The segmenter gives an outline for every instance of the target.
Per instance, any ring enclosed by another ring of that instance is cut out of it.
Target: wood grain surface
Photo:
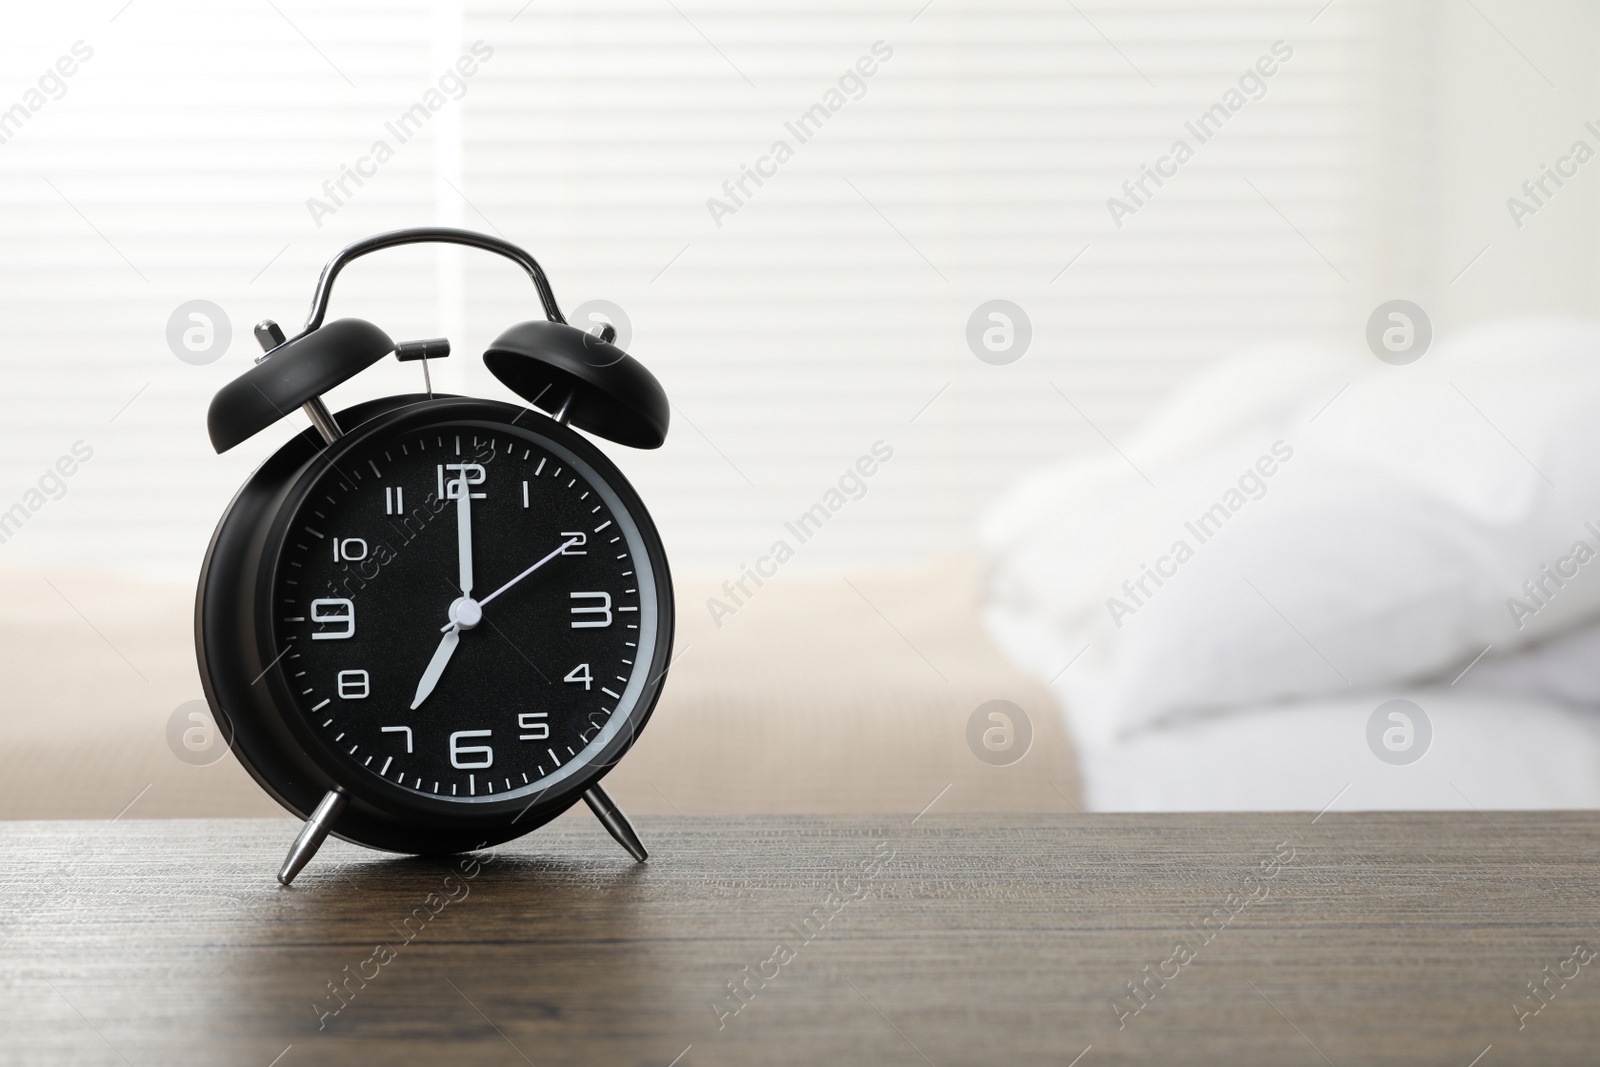
[[[1,823],[0,1062],[24,1064],[610,1064],[694,1067],[711,1064],[1054,1064],[1574,1064],[1600,1061],[1599,902],[1596,898],[1598,813],[1117,816],[939,815],[639,819],[653,860],[636,866],[587,818],[568,818],[474,861],[394,859],[331,843],[291,890],[272,880],[293,828],[286,820]]]

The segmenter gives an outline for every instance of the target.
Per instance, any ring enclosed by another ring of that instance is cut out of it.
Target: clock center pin
[[[483,616],[482,607],[477,601],[467,597],[462,597],[455,600],[450,607],[448,614],[450,620],[464,630],[472,629],[482,621]]]

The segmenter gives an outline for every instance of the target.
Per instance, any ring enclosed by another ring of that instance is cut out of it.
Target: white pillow
[[[987,621],[997,642],[1024,666],[1056,684],[1080,737],[1105,739],[1164,720],[1240,705],[1425,680],[1458,669],[1492,643],[1498,652],[1559,632],[1600,611],[1600,367],[1600,327],[1548,320],[1482,330],[1403,368],[1301,348],[1255,353],[1215,368],[1181,390],[1122,445],[1127,461],[1111,454],[1068,463],[1026,480],[992,510],[980,531],[992,563]],[[1579,567],[1570,550],[1581,539],[1597,558]],[[1577,572],[1557,585],[1544,566]]]
[[[1600,625],[1592,622],[1539,644],[1502,656],[1493,651],[1471,667],[1453,687],[1459,690],[1535,697],[1548,702],[1580,707],[1600,708]]]

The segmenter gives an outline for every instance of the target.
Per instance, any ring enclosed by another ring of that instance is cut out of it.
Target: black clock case
[[[358,404],[336,414],[345,435],[328,447],[313,428],[294,437],[258,468],[236,494],[214,532],[201,569],[196,597],[195,630],[202,686],[220,732],[235,756],[261,787],[287,809],[306,819],[328,791],[340,788],[351,799],[332,827],[333,835],[363,846],[405,854],[450,854],[492,846],[530,832],[564,812],[611,769],[632,744],[655,708],[670,660],[674,623],[672,586],[665,553],[650,516],[626,478],[598,448],[570,428],[531,410],[489,400],[408,394]],[[658,607],[657,638],[650,663],[654,669],[625,726],[583,770],[539,795],[468,806],[395,791],[339,765],[295,709],[281,674],[272,668],[280,652],[270,646],[273,566],[291,514],[284,506],[331,462],[371,434],[390,432],[404,424],[444,418],[459,422],[483,421],[540,434],[580,455],[614,489],[635,521],[649,552]]]

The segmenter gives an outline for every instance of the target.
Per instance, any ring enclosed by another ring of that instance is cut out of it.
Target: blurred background
[[[618,773],[620,797],[641,810],[916,810],[929,801],[972,808],[1487,807],[1600,805],[1600,757],[1587,628],[1600,603],[1580,573],[1525,591],[1600,519],[1584,423],[1596,389],[1600,92],[1593,62],[1600,12],[1577,1],[1006,3],[923,0],[838,6],[733,0],[344,2],[107,0],[10,10],[0,44],[0,511],[21,504],[0,545],[7,636],[0,815],[94,816],[271,812],[230,758],[198,756],[170,738],[199,694],[188,627],[193,585],[212,527],[248,472],[302,426],[298,416],[219,458],[203,433],[206,403],[258,354],[249,327],[267,316],[297,328],[322,264],[346,242],[399,226],[445,223],[502,235],[538,257],[569,315],[614,322],[673,399],[673,433],[657,453],[608,447],[656,516],[679,580],[680,658],[659,721]],[[476,355],[504,327],[539,314],[528,280],[496,257],[423,246],[365,259],[342,275],[332,314],[368,317],[397,338],[448,335],[456,354],[432,368],[436,389],[505,398]],[[747,603],[722,592],[876,444],[894,457]],[[417,367],[387,362],[329,396],[331,406],[421,387]],[[1219,502],[1226,512],[1203,541],[1182,527]],[[1160,563],[1187,536],[1195,558]]]

